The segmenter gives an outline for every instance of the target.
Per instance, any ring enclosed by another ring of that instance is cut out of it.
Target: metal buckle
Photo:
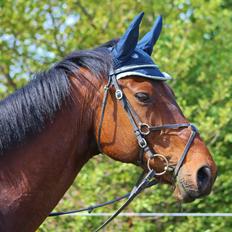
[[[115,93],[115,95],[116,99],[121,100],[123,96],[123,94],[121,90],[119,89],[117,89]]]
[[[150,132],[150,126],[148,124],[144,123],[139,123],[139,129],[141,134],[144,135],[148,135]]]
[[[150,160],[155,158],[156,157],[160,157],[163,161],[164,159],[165,165],[164,169],[163,171],[158,173],[156,171],[155,175],[158,176],[164,175],[169,169],[169,163],[166,157],[160,154],[153,154],[152,156],[148,158],[147,163],[147,167],[150,172],[152,170],[150,166]]]
[[[142,139],[138,141],[138,143],[141,148],[145,148],[147,146],[147,142],[146,141],[143,137]]]

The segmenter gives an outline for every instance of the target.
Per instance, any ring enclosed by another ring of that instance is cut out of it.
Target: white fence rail
[[[129,217],[187,217],[185,216],[192,217],[232,217],[232,213],[138,213],[126,212],[118,215],[118,216]],[[113,215],[113,213],[73,213],[66,216],[80,216],[97,217],[109,217]]]

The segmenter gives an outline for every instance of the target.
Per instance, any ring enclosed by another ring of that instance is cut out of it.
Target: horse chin
[[[173,194],[173,195],[177,201],[181,202],[182,203],[189,203],[194,201],[196,199],[194,198],[187,193],[184,189],[177,184],[175,187]]]
[[[189,195],[187,191],[183,188],[179,181],[177,179],[177,182],[175,183],[172,178],[168,178],[168,176],[164,176],[167,178],[163,179],[165,178],[162,179],[158,177],[157,180],[158,178],[159,183],[171,185],[173,190],[174,188],[173,195],[178,202],[184,203],[188,203],[193,202],[196,198],[193,197]]]

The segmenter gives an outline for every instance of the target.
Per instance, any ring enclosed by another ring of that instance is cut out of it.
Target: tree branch
[[[86,9],[80,2],[81,1],[76,1],[77,6],[79,6],[83,14],[87,17],[90,22],[90,25],[95,29],[97,29],[97,27],[94,23],[94,21],[93,23],[94,18]]]

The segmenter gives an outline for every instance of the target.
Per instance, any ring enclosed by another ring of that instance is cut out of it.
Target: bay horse
[[[141,13],[134,19],[125,33],[119,40],[113,40],[93,50],[74,52],[47,70],[36,74],[29,84],[4,99],[0,103],[0,219],[0,231],[35,231],[44,220],[62,197],[84,165],[90,159],[101,152],[118,161],[139,165],[144,169],[155,170],[156,177],[160,182],[175,185],[174,195],[182,202],[189,202],[195,199],[209,194],[216,177],[217,169],[211,155],[199,134],[184,116],[176,102],[172,91],[165,81],[171,77],[161,72],[150,56],[161,31],[162,23],[162,17],[158,18],[153,27],[139,42],[139,27],[143,14]]]

